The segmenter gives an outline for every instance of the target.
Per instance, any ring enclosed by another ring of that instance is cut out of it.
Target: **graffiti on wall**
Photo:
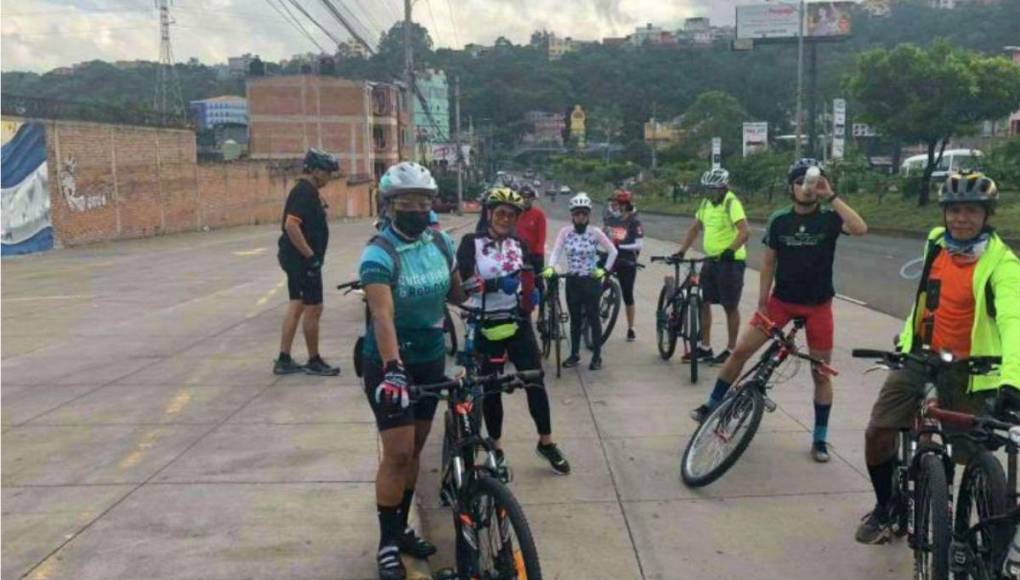
[[[113,187],[109,184],[98,184],[91,187],[79,189],[77,181],[77,163],[74,157],[68,156],[61,165],[59,172],[59,187],[62,196],[71,211],[82,212],[106,206],[113,192]]]
[[[53,248],[53,230],[51,220],[46,155],[46,138],[43,124],[36,122],[26,122],[20,124],[9,141],[4,142],[0,151],[0,185],[2,189],[2,205],[0,235],[0,255],[24,254],[46,250]]]

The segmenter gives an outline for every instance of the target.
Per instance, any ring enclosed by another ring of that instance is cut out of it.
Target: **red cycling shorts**
[[[795,317],[805,318],[805,330],[809,349],[819,351],[831,351],[833,347],[834,324],[831,299],[821,304],[805,305],[788,303],[771,296],[767,306],[767,316],[776,324],[782,327]],[[751,324],[756,326],[757,320],[753,319]]]

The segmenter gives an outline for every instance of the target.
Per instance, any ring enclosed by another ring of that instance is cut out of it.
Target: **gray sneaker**
[[[812,445],[811,455],[814,460],[819,463],[825,463],[829,461],[830,457],[827,448],[827,443],[823,441],[815,441]]]
[[[336,376],[340,374],[340,368],[331,366],[325,362],[322,358],[317,356],[317,357],[310,359],[303,369],[307,374],[321,376]]]
[[[288,357],[286,358],[280,357],[274,361],[273,373],[277,375],[284,375],[304,372],[305,368],[301,365],[297,364],[292,358]]]
[[[863,544],[876,545],[885,543],[889,541],[891,533],[890,524],[888,518],[885,514],[885,510],[877,507],[862,518],[861,522],[857,529],[855,536],[856,541]]]

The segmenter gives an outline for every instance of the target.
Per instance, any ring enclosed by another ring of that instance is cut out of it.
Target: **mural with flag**
[[[50,213],[50,199],[47,170],[46,134],[44,125],[37,122],[26,122],[20,124],[9,139],[6,125],[4,133],[5,140],[0,151],[0,184],[2,191],[2,226],[0,233],[2,255],[24,254],[51,249],[53,245],[53,231]]]

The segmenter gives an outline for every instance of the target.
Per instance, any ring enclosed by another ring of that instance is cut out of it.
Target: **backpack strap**
[[[374,234],[368,242],[367,245],[375,246],[385,251],[390,258],[392,263],[392,273],[391,277],[392,285],[395,286],[399,280],[401,271],[400,257],[395,247],[390,240],[381,234]]]
[[[985,293],[986,310],[989,317],[995,320],[997,313],[995,303],[995,297],[994,290],[991,283],[991,278],[986,282]]]
[[[445,240],[444,236],[438,232],[432,234],[433,243],[443,256],[447,263],[447,269],[452,270],[454,263],[454,259],[452,250]]]

